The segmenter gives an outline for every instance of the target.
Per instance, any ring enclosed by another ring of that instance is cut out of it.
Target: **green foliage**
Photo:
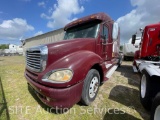
[[[0,47],[0,49],[9,49],[9,44],[1,44]]]

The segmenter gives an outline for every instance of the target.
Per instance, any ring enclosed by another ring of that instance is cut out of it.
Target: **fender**
[[[73,71],[73,75],[72,80],[68,81],[70,82],[62,83],[44,83],[43,81],[43,84],[45,84],[49,86],[60,87],[66,87],[66,86],[68,87],[83,81],[85,78],[88,72],[91,68],[93,65],[97,64],[101,64],[103,60],[102,59],[102,58],[93,52],[89,51],[88,51],[82,50],[84,51],[79,51],[69,54],[58,60],[49,66],[45,71],[45,73],[47,73],[52,70],[61,69],[67,68],[72,70]],[[44,76],[41,76],[41,77],[42,78]],[[43,75],[45,74],[41,74]]]
[[[157,66],[150,64],[152,65],[149,65],[144,68],[148,73],[151,77],[154,76],[159,76],[160,78],[160,70],[159,66]]]
[[[148,62],[143,62],[139,65],[139,69],[142,74],[143,69],[144,70],[148,73],[150,77],[155,76],[160,76],[160,70],[159,66],[154,65]]]

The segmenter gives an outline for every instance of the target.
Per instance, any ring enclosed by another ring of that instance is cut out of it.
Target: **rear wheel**
[[[160,93],[158,93],[153,102],[151,113],[151,120],[160,120]]]
[[[81,101],[83,104],[88,105],[95,100],[96,97],[99,89],[100,81],[100,76],[98,71],[94,69],[91,69],[88,73],[84,81],[84,83],[82,93]]]
[[[146,110],[150,110],[151,108],[152,101],[151,92],[150,78],[149,74],[145,71],[141,72],[143,73],[142,76],[140,83],[140,99],[143,106]]]

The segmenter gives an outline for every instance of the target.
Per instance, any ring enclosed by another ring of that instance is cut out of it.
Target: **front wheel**
[[[153,103],[151,111],[151,119],[149,120],[160,120],[160,93],[158,93],[153,102]]]
[[[83,104],[88,105],[95,100],[96,97],[99,89],[100,81],[100,76],[98,71],[94,69],[91,69],[88,73],[84,81],[84,83],[82,93],[81,101]]]
[[[151,92],[150,78],[149,74],[145,71],[141,72],[143,73],[142,76],[140,83],[140,99],[143,106],[146,110],[150,110],[151,108],[152,101]]]

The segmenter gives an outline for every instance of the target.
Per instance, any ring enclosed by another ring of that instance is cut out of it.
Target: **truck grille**
[[[41,67],[41,63],[40,65],[41,59],[41,55],[40,50],[37,50],[33,51],[26,51],[26,63],[28,67],[38,71],[40,71]]]
[[[40,72],[44,70],[46,66],[47,62],[48,54],[48,50],[47,46],[39,46],[31,48],[30,48],[26,50],[26,64],[27,68],[31,70],[36,72]]]

